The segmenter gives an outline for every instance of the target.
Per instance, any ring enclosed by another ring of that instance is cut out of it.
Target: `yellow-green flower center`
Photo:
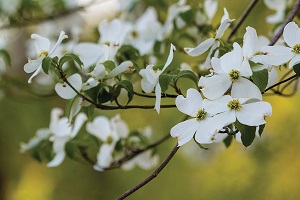
[[[216,30],[209,32],[208,37],[211,38],[215,38],[216,34],[217,34],[217,30]]]
[[[239,79],[240,75],[240,72],[237,70],[234,69],[230,71],[229,74],[231,81],[233,82]]]
[[[294,44],[292,52],[295,53],[300,53],[300,43],[295,45]]]
[[[138,33],[136,30],[134,30],[131,32],[133,37],[136,38],[137,38],[139,34]]]
[[[203,110],[205,109],[201,109],[197,111],[199,112],[196,114],[196,120],[199,121],[205,118],[207,113]]]
[[[36,57],[37,59],[41,57],[43,55],[45,55],[46,58],[48,55],[48,51],[44,50],[46,51],[41,51]]]
[[[227,105],[230,110],[235,110],[239,111],[242,107],[239,101],[240,100],[235,99],[231,101],[227,104]]]
[[[106,143],[111,144],[113,141],[113,137],[112,136],[108,136],[106,142]]]

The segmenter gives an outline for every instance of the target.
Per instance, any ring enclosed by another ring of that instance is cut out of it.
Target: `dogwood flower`
[[[120,138],[124,138],[128,136],[129,132],[129,130],[126,123],[125,122],[121,120],[119,115],[116,115],[115,117],[110,120],[103,116],[99,116],[94,119],[93,122],[88,122],[86,128],[87,132],[95,136],[100,139],[103,143],[101,146],[97,155],[97,162],[94,166],[94,169],[98,171],[102,171],[106,168],[109,167],[113,160],[113,158],[112,154],[114,150],[116,143]]]
[[[269,23],[274,24],[279,23],[284,21],[285,13],[285,12],[287,8],[292,2],[292,0],[283,0],[285,1],[279,0],[264,0],[265,5],[270,9],[275,10],[276,12],[275,14],[267,16],[266,21]]]
[[[176,50],[174,45],[172,43],[171,45],[169,55],[165,64],[162,70],[157,70],[156,73],[153,69],[153,65],[149,65],[144,69],[140,70],[139,74],[142,76],[141,85],[142,88],[144,92],[149,93],[153,91],[155,87],[155,97],[156,95],[155,109],[158,113],[160,112],[161,92],[161,87],[159,83],[159,78],[160,74],[164,72],[168,66],[169,66],[173,59],[173,51],[175,51]]]
[[[64,99],[70,99],[74,98],[77,94],[73,89],[74,88],[76,91],[80,92],[80,91],[82,87],[82,80],[80,75],[76,73],[67,78],[68,82],[71,84],[73,88],[70,87],[69,85],[64,82],[65,83],[57,83],[55,86],[55,90],[58,95]]]
[[[29,59],[27,64],[24,65],[24,70],[26,73],[30,73],[34,72],[31,76],[28,81],[28,83],[31,83],[32,79],[39,73],[42,71],[42,61],[45,57],[49,56],[55,51],[58,46],[64,39],[68,38],[64,31],[61,31],[58,39],[54,47],[50,50],[50,40],[37,34],[32,34],[31,37],[34,41],[37,55],[35,60],[31,60]]]
[[[256,62],[265,63],[277,66],[285,63],[289,61],[290,60],[289,64],[289,68],[290,68],[299,63],[300,63],[300,30],[298,26],[295,22],[289,22],[285,27],[283,32],[283,36],[284,40],[289,47],[274,45],[276,46],[265,46],[261,49],[263,53],[263,55],[256,56],[256,57],[252,59]]]
[[[216,115],[211,115],[212,113],[209,112],[204,105],[204,103],[201,94],[195,89],[192,88],[187,90],[187,94],[186,98],[181,95],[176,98],[176,105],[179,110],[180,111],[192,117],[191,119],[181,122],[173,127],[170,132],[171,136],[178,138],[178,146],[181,146],[191,140],[195,134],[195,139],[198,143],[202,144],[206,144],[213,143],[216,139],[219,130],[220,130],[225,126],[227,121],[222,114]],[[218,113],[213,113],[214,114]]]
[[[211,64],[213,69],[215,73],[211,76],[201,77],[199,81],[199,85],[205,97],[212,100],[216,99],[220,97],[231,87],[231,94],[233,97],[248,98],[256,98],[260,100],[262,99],[261,93],[258,87],[246,78],[251,76],[252,72],[249,63],[243,59],[243,53],[241,47],[236,43],[233,44],[234,49],[232,51],[225,54],[219,59],[217,58],[212,58]]]
[[[208,100],[205,100],[204,105],[207,112],[217,116],[222,114],[222,118],[224,126],[228,125],[235,122],[237,119],[241,123],[250,126],[258,126],[266,123],[265,118],[267,116],[271,116],[272,112],[272,107],[268,102],[260,101],[253,101],[253,99],[245,98],[234,98],[228,95],[226,95],[212,101]]]
[[[62,109],[56,108],[52,110],[51,115],[51,119],[50,126],[49,128],[52,135],[50,136],[50,140],[53,141],[53,150],[55,153],[55,157],[46,165],[49,167],[55,167],[61,164],[64,159],[66,154],[64,149],[65,145],[68,141],[76,136],[83,124],[87,119],[87,116],[83,113],[79,113],[76,118],[74,124],[70,126],[70,124],[68,118],[64,117],[60,118],[63,112]]]
[[[202,54],[208,50],[209,48],[211,49],[209,55],[210,56],[214,49],[215,50],[218,46],[219,48],[220,44],[219,40],[223,35],[226,30],[230,25],[233,20],[229,19],[228,13],[226,9],[224,7],[224,15],[222,18],[221,23],[215,35],[213,35],[213,37],[207,39],[199,44],[197,47],[193,48],[184,48],[185,51],[188,55],[193,56],[198,56]]]
[[[51,134],[50,130],[48,129],[50,128],[41,128],[43,129],[39,129],[36,131],[36,135],[27,142],[29,143],[23,143],[19,146],[21,146],[20,151],[21,152],[23,153],[24,152],[35,147],[36,146],[42,141],[48,138]]]

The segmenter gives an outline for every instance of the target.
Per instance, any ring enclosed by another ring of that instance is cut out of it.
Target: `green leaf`
[[[187,78],[193,81],[196,85],[197,87],[199,79],[192,71],[188,70],[183,70],[182,72],[181,70],[175,79],[175,83],[176,81],[177,83],[178,79],[183,78]]]
[[[110,60],[108,60],[102,63],[105,67],[106,71],[109,73],[110,72],[116,67],[114,62]]]
[[[300,64],[296,64],[298,65],[293,66],[294,72],[298,75],[296,76],[300,77]]]
[[[134,95],[134,91],[133,86],[131,82],[127,80],[123,80],[121,81],[116,84],[115,91],[118,96],[119,96],[121,89],[124,88],[127,92],[128,99],[127,104],[132,100]]]
[[[55,67],[54,63],[57,63],[58,59],[58,57],[50,58],[52,57],[45,57],[42,61],[42,67],[43,71],[47,74],[49,74],[49,71],[50,69]]]
[[[262,93],[265,90],[268,83],[268,73],[267,69],[265,69],[258,71],[254,71],[252,77],[252,79],[254,83],[260,90]]]
[[[259,126],[259,131],[258,131],[260,136],[261,136],[265,127],[265,124],[263,124]]]
[[[95,106],[91,105],[92,106],[89,106],[85,107],[87,106],[82,107],[82,111],[86,114],[89,120],[93,119],[94,115]]]
[[[226,148],[227,148],[231,145],[233,137],[234,136],[229,135],[223,140],[223,144],[224,143]]]
[[[175,74],[161,74],[159,77],[159,83],[161,87],[162,91],[162,93],[167,92],[165,91],[169,88],[168,87],[172,81],[176,76]]]
[[[76,98],[74,98],[66,100],[65,114],[68,119],[70,117],[70,113],[73,103]]]
[[[235,123],[235,125],[241,133],[241,139],[244,146],[247,147],[252,144],[252,141],[253,143],[255,137],[256,127],[254,126],[249,126],[242,124],[237,120]]]
[[[38,161],[43,163],[47,163],[53,159],[55,155],[52,148],[53,143],[51,141],[47,140],[43,140],[36,146],[31,149],[31,153],[32,157]]]
[[[4,49],[0,49],[0,56],[3,57],[4,61],[5,61],[6,65],[11,66],[11,58],[8,52]]]
[[[67,62],[72,60],[79,65],[80,69],[81,68],[83,67],[83,63],[80,58],[76,55],[72,53],[68,53],[66,54],[62,57],[61,58],[59,61],[59,66],[61,69],[63,65]]]

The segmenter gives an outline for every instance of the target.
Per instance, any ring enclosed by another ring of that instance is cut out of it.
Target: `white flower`
[[[181,146],[191,140],[195,134],[195,139],[198,143],[203,144],[213,143],[216,139],[219,130],[220,130],[226,125],[227,125],[223,115],[219,114],[213,116],[206,108],[203,103],[203,100],[200,93],[195,89],[188,89],[186,99],[180,94],[176,99],[176,105],[179,110],[184,113],[194,118],[182,122],[176,125],[172,128],[170,132],[172,137],[178,137],[178,146]]]
[[[251,76],[252,72],[249,63],[243,59],[243,53],[241,47],[236,43],[233,44],[234,48],[233,51],[226,53],[219,59],[213,57],[211,63],[215,74],[211,76],[201,77],[199,81],[199,85],[205,97],[212,100],[216,99],[220,97],[227,92],[227,90],[231,88],[231,94],[233,97],[246,98],[256,98],[260,100],[262,99],[261,93],[258,87],[247,78]]]
[[[266,63],[268,64],[277,66],[285,63],[289,61],[290,60],[289,64],[289,68],[290,68],[299,63],[300,63],[300,30],[298,26],[295,22],[289,22],[285,27],[283,32],[283,36],[284,40],[289,47],[281,46],[266,46],[261,49],[264,55],[257,56],[252,60],[255,62]]]
[[[82,87],[82,80],[80,75],[76,73],[67,78],[68,82],[71,84],[73,88],[70,87],[67,83],[57,83],[55,86],[55,90],[59,96],[63,98],[64,99],[70,99],[74,98],[77,94],[73,89],[74,88],[76,91],[80,92],[80,91]]]
[[[100,23],[98,27],[98,30],[100,34],[99,44],[113,43],[115,45],[122,45],[125,39],[132,28],[133,27],[129,24],[119,19],[115,19],[110,22],[108,22],[105,20]]]
[[[156,99],[155,107],[154,107],[159,114],[160,110],[161,92],[161,87],[159,83],[159,77],[162,72],[169,66],[173,59],[173,51],[175,51],[176,50],[174,45],[172,44],[171,43],[170,51],[169,55],[165,64],[162,70],[158,70],[155,72],[154,73],[153,66],[154,65],[149,65],[144,69],[140,70],[140,75],[142,76],[141,85],[144,92],[149,93],[153,91],[155,87],[155,91]]]
[[[50,140],[53,141],[53,149],[55,153],[55,157],[46,165],[49,167],[55,167],[61,164],[64,159],[66,154],[64,149],[65,145],[68,141],[76,136],[83,124],[87,119],[87,116],[83,113],[79,113],[77,116],[73,125],[70,125],[69,120],[65,117],[60,118],[63,112],[62,110],[58,108],[54,108],[51,113],[51,119],[50,126],[49,128],[52,135],[51,134]]]
[[[60,43],[66,38],[68,38],[68,36],[64,34],[66,33],[62,31],[61,30],[60,35],[54,47],[50,50],[50,40],[46,38],[36,34],[32,34],[31,37],[34,41],[35,45],[35,50],[36,48],[37,55],[35,60],[31,60],[29,59],[28,63],[24,65],[24,71],[27,73],[31,73],[34,71],[35,71],[31,76],[28,81],[28,83],[31,83],[33,77],[35,77],[42,69],[42,61],[46,56],[50,56],[55,50]]]
[[[123,164],[122,164],[121,168],[125,170],[129,170],[133,168],[136,165],[145,170],[148,170],[152,168],[158,164],[159,159],[158,155],[152,155],[152,151],[150,150],[148,150],[136,156]]]
[[[250,126],[258,126],[266,123],[265,118],[267,116],[271,116],[272,112],[272,107],[268,102],[253,100],[255,99],[243,98],[233,98],[229,95],[225,95],[216,100],[212,101],[208,100],[205,100],[204,105],[207,112],[213,114],[217,115],[222,115],[223,117],[222,119],[225,125],[228,125],[235,122],[237,119],[241,123]]]
[[[292,3],[292,0],[264,0],[265,5],[270,9],[272,9],[276,11],[276,13],[272,15],[267,16],[266,20],[268,23],[275,24],[284,21],[285,13],[286,8]]]
[[[114,150],[116,142],[121,138],[124,138],[128,136],[129,132],[128,128],[125,122],[121,120],[119,115],[116,115],[115,117],[110,120],[103,116],[99,116],[95,118],[93,122],[91,122],[87,123],[86,130],[91,134],[95,136],[100,139],[103,143],[101,146],[97,155],[97,162],[94,166],[94,170],[102,171],[106,168],[110,166],[113,160],[113,158],[112,154]]]
[[[225,31],[230,25],[233,20],[229,19],[228,14],[226,9],[224,7],[224,15],[222,19],[221,23],[214,37],[206,39],[206,40],[200,43],[197,47],[193,48],[184,48],[184,49],[188,55],[193,56],[198,56],[202,54],[208,50],[210,47],[209,57],[215,49],[220,46],[220,42],[218,41],[223,35]]]
[[[43,129],[38,129],[35,136],[28,141],[28,143],[22,143],[21,145],[20,152],[22,152],[22,153],[26,151],[35,147],[36,146],[42,141],[48,138],[49,138],[49,137],[51,133],[49,129],[47,128],[41,128]]]

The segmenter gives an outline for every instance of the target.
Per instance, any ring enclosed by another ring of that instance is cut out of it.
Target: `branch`
[[[295,75],[294,75],[290,77],[275,84],[271,86],[266,89],[264,89],[266,90],[261,93],[263,94],[269,90],[277,86],[282,84],[283,83],[284,83],[293,79],[298,79],[298,77],[296,73]]]
[[[273,46],[281,36],[283,33],[283,31],[286,25],[293,20],[294,16],[295,17],[300,6],[300,0],[297,0],[297,1],[292,11],[291,12],[291,13],[288,18],[287,18],[282,26],[277,32],[272,39],[269,44],[269,46]]]
[[[164,168],[166,166],[176,153],[179,148],[179,147],[176,143],[176,145],[168,155],[158,168],[149,176],[141,182],[121,195],[115,199],[120,200],[124,199],[132,194],[141,188],[153,179],[158,176],[158,175]]]
[[[134,151],[130,154],[114,162],[113,162],[111,166],[107,168],[104,168],[104,170],[108,170],[117,168],[121,166],[122,164],[138,155],[142,153],[159,145],[166,141],[166,140],[170,138],[170,134],[168,134],[156,142],[147,146],[146,148],[142,149],[138,149]]]
[[[232,30],[227,38],[227,40],[228,42],[231,38],[236,32],[242,24],[246,18],[250,13],[255,6],[256,4],[259,0],[252,0],[252,1],[243,13],[242,15],[235,26],[234,26]]]

